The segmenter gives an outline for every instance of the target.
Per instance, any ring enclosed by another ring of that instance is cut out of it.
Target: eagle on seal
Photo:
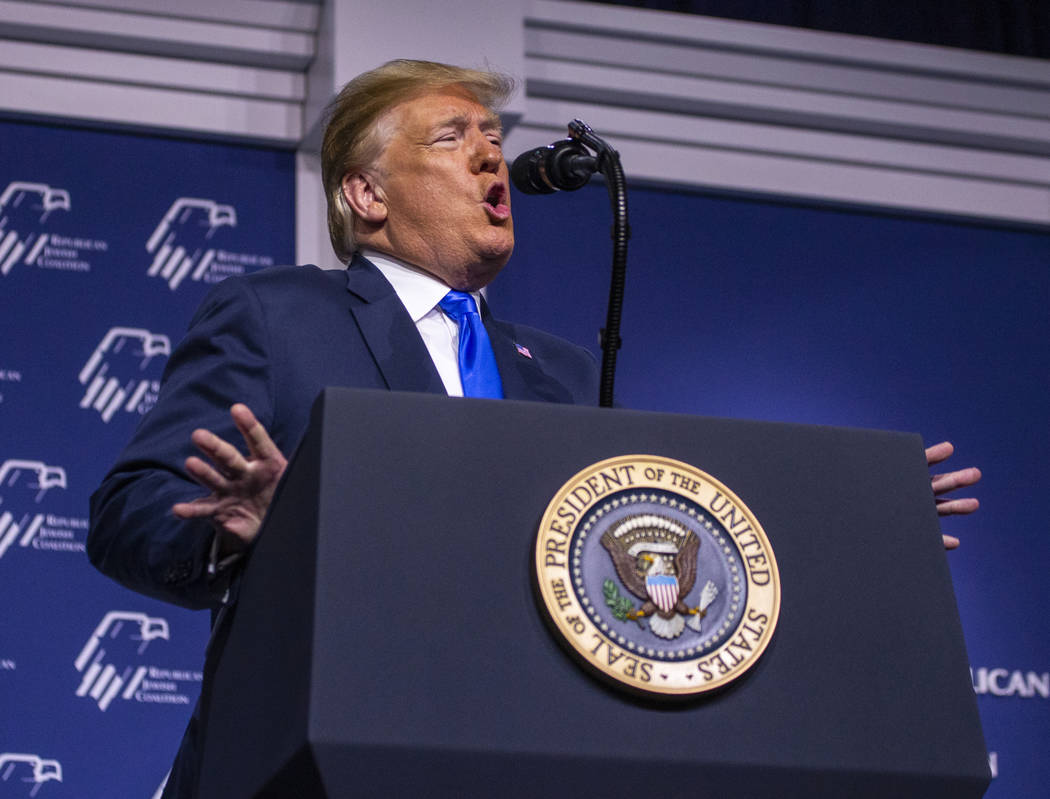
[[[604,532],[601,543],[609,553],[617,573],[624,586],[642,602],[641,608],[627,612],[627,619],[649,618],[649,629],[660,638],[671,639],[680,636],[687,622],[694,631],[699,632],[708,607],[717,595],[718,589],[709,579],[701,591],[700,602],[696,608],[690,608],[684,601],[696,582],[700,538],[691,530],[669,518],[652,514],[628,516]]]

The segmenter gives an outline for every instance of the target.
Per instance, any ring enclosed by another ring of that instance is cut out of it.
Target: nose
[[[477,173],[487,172],[494,173],[498,172],[503,162],[503,155],[501,147],[490,140],[486,133],[479,131],[475,135],[475,141],[472,162],[472,170]]]

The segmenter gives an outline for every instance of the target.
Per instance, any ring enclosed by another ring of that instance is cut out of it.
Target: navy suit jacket
[[[223,281],[205,299],[192,321],[188,333],[169,359],[156,406],[144,417],[132,439],[91,500],[91,525],[87,547],[92,562],[103,572],[136,591],[188,607],[218,610],[224,586],[209,583],[207,567],[214,530],[206,520],[184,521],[172,516],[171,505],[206,493],[182,470],[185,459],[196,452],[189,435],[199,426],[239,445],[242,439],[228,413],[233,402],[247,403],[283,452],[290,456],[304,433],[315,397],[329,385],[445,394],[445,389],[423,342],[397,294],[375,266],[358,255],[346,271],[325,271],[312,266],[276,268]],[[595,405],[598,393],[598,367],[590,352],[541,331],[496,321],[483,303],[482,316],[494,350],[506,398]],[[200,699],[188,726],[163,797],[191,799],[196,795],[203,738],[206,733],[212,676],[225,644],[236,607],[227,605],[215,616]]]
[[[200,426],[239,446],[243,442],[228,413],[234,402],[246,403],[288,457],[304,434],[312,404],[324,387],[339,386],[439,393],[446,391],[414,323],[388,282],[374,265],[358,255],[346,271],[325,271],[312,266],[275,268],[221,282],[199,307],[185,338],[169,358],[157,404],[143,419],[134,436],[91,500],[92,519],[87,548],[91,560],[101,571],[136,591],[192,608],[216,607],[222,592],[208,582],[207,565],[213,530],[208,521],[182,521],[171,515],[171,505],[206,493],[183,472],[184,459],[196,453],[189,436]],[[482,314],[494,350],[506,398],[595,405],[598,393],[596,360],[588,351],[538,330],[496,321],[483,303]]]

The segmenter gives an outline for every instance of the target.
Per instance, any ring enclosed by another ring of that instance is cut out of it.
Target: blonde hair
[[[356,249],[353,230],[354,214],[342,193],[342,179],[348,173],[374,165],[388,142],[390,130],[381,130],[380,122],[385,113],[401,103],[427,93],[455,86],[467,89],[486,109],[496,112],[505,104],[514,88],[514,80],[506,75],[433,62],[401,59],[392,61],[356,77],[346,84],[328,107],[321,152],[322,181],[326,195],[329,235],[334,250],[342,262],[348,262]]]

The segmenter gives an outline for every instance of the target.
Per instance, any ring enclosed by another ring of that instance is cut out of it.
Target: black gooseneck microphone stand
[[[611,235],[613,243],[611,279],[606,322],[598,335],[603,353],[599,397],[599,407],[613,407],[614,386],[617,352],[621,345],[620,329],[625,281],[629,232],[626,183],[618,152],[578,118],[568,124],[569,138],[551,145],[526,152],[516,159],[511,168],[511,177],[516,187],[527,194],[552,193],[559,190],[575,190],[584,186],[594,172],[600,172],[605,178],[613,215]]]

